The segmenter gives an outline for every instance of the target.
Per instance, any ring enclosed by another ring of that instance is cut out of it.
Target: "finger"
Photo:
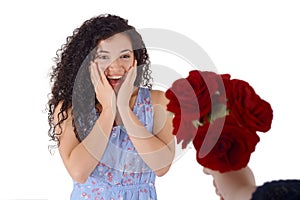
[[[130,84],[131,84],[132,73],[133,71],[133,67],[130,67],[126,74],[126,76],[123,84],[125,85]]]
[[[97,70],[99,75],[99,79],[101,82],[102,84],[103,82],[103,77],[102,73],[103,75],[102,69],[97,66]]]
[[[92,67],[91,65],[93,72],[94,77],[95,79],[93,80],[98,82],[100,79],[98,69],[97,64],[93,62]]]
[[[131,65],[127,71],[127,73],[133,68],[137,67],[137,60],[135,59],[132,66]]]
[[[103,77],[102,73],[105,73],[103,72],[102,71],[101,67],[98,66],[98,63],[96,63],[96,69],[98,77],[98,79],[103,85]]]
[[[137,67],[137,60],[135,58],[133,65],[133,67]]]
[[[135,81],[137,74],[137,68],[136,67],[132,67],[130,77],[130,84],[133,85]]]
[[[207,175],[210,175],[209,169],[204,167],[203,169],[203,173]]]
[[[102,84],[106,85],[109,84],[109,83],[103,70],[104,69],[99,68],[101,79]]]
[[[89,67],[91,80],[94,86],[97,86],[99,82],[99,76],[96,70],[96,66],[94,62],[91,62],[90,66]]]

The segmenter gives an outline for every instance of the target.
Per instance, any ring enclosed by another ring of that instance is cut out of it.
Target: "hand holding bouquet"
[[[218,74],[213,72],[193,70],[189,72],[189,77],[176,80],[166,92],[166,96],[170,101],[166,108],[174,114],[173,123],[173,133],[176,137],[178,142],[182,142],[182,147],[186,148],[187,144],[192,141],[197,153],[196,158],[199,164],[205,167],[222,172],[241,169],[247,165],[251,155],[260,139],[256,132],[266,132],[271,128],[271,124],[273,117],[273,112],[270,104],[261,98],[248,83],[242,80],[234,79],[228,74]]]

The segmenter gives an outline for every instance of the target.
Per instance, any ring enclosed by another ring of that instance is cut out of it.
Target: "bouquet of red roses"
[[[256,132],[266,132],[271,128],[271,124],[273,117],[273,112],[270,104],[259,97],[251,86],[246,81],[231,78],[230,74],[218,74],[213,72],[193,70],[189,72],[189,77],[176,80],[166,92],[166,97],[170,100],[166,109],[174,114],[173,123],[173,133],[176,137],[178,142],[182,142],[182,147],[186,148],[187,144],[192,141],[197,153],[196,157],[199,164],[205,167],[222,172],[241,169],[247,165],[251,155],[260,139]]]

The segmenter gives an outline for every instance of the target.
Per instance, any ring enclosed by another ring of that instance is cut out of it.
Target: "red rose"
[[[220,76],[214,72],[194,70],[189,72],[189,76],[186,78],[189,82],[195,92],[197,99],[199,103],[200,118],[206,117],[210,112],[212,107],[212,98],[219,90],[222,85],[222,80]]]
[[[235,116],[238,121],[245,126],[246,126],[254,131],[267,132],[271,127],[273,116],[273,112],[270,104],[264,100],[259,97],[251,86],[246,82],[241,80],[233,79],[228,86],[226,86],[229,108],[230,106],[230,113]]]
[[[197,132],[197,130],[194,126],[192,122],[194,120],[186,118],[182,118],[181,115],[175,115],[172,122],[173,122],[173,134],[176,135],[177,143],[180,144],[178,143],[182,142],[182,147],[184,150],[189,143],[189,142],[193,140]]]
[[[173,126],[173,133],[176,137],[178,143],[182,142],[182,146],[184,149],[191,140],[197,152],[197,160],[199,164],[205,167],[222,172],[241,169],[247,165],[251,155],[260,139],[255,131],[267,132],[270,128],[273,117],[273,112],[270,104],[259,97],[248,83],[244,81],[235,79],[231,80],[229,74],[217,74],[212,72],[193,70],[186,79],[182,78],[175,81],[172,85],[166,92],[166,97],[170,100],[167,106],[167,110],[174,113]],[[199,125],[196,129],[193,124],[194,120],[198,120]]]
[[[173,83],[171,88],[166,91],[166,96],[170,101],[167,106],[167,110],[176,114],[180,114],[184,116],[188,115],[194,117],[194,119],[205,118],[210,112],[216,100],[219,104],[221,99],[223,99],[222,101],[224,104],[226,100],[225,96],[225,92],[223,83],[223,79],[229,79],[230,75],[227,74],[223,77],[213,72],[193,70],[189,72],[189,75],[186,79],[182,78],[177,80]]]
[[[198,163],[203,166],[208,168],[222,172],[233,170],[237,170],[242,168],[246,166],[249,161],[251,153],[255,150],[255,146],[260,140],[256,132],[251,131],[244,127],[239,126],[238,124],[232,116],[229,115],[224,118],[220,118],[214,121],[214,123],[204,125],[203,127],[199,127],[197,134],[193,140],[193,144],[197,152],[196,158]]]
[[[198,119],[199,113],[199,107],[196,94],[190,84],[186,79],[182,78],[177,80],[173,83],[171,88],[170,88],[166,91],[165,95],[169,100],[169,102],[167,106],[167,110],[175,114],[184,115],[188,115],[195,119]]]
[[[228,74],[221,74],[219,79],[219,76],[218,79],[218,87],[217,92],[216,94],[212,96],[212,101],[213,105],[220,104],[226,104],[227,100],[226,91],[227,85],[229,84],[230,80],[230,75]]]

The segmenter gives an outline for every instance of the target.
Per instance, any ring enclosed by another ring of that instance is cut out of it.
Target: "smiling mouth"
[[[116,80],[117,78],[117,80],[122,78],[124,76],[107,76],[108,79],[111,79]]]
[[[107,76],[108,82],[109,80],[110,85],[114,87],[122,83],[122,80],[123,76]]]

